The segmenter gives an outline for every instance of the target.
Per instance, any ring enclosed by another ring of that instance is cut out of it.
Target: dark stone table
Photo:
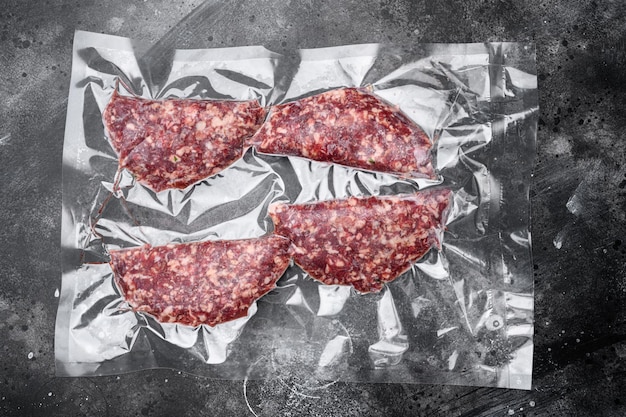
[[[0,330],[3,336],[0,364],[0,415],[70,415],[231,416],[250,415],[242,382],[211,380],[167,370],[154,370],[110,377],[86,378],[54,378],[54,327],[60,284],[61,159],[71,64],[72,38],[76,29],[107,33],[180,47],[220,47],[261,44],[275,50],[370,42],[437,42],[532,41],[536,43],[541,115],[539,125],[536,165],[531,189],[533,254],[535,274],[535,352],[533,389],[529,391],[427,385],[335,383],[316,398],[301,397],[276,381],[251,381],[246,385],[247,400],[258,415],[380,416],[401,415],[488,416],[526,415],[591,416],[626,416],[626,189],[626,70],[626,7],[622,1],[448,0],[442,2],[401,0],[235,1],[221,7],[213,2],[148,0],[98,2],[57,0],[31,1],[4,0],[0,12],[0,89],[4,98],[0,108],[0,246]]]

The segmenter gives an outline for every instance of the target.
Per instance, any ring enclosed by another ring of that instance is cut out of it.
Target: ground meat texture
[[[270,206],[270,214],[275,226],[275,234],[289,238],[292,243],[290,251],[294,261],[314,279],[329,285],[351,285],[361,293],[376,292],[382,289],[384,283],[392,281],[408,269],[432,247],[440,247],[439,236],[445,225],[451,194],[449,190],[442,189],[395,196],[371,197],[352,197],[345,199],[291,205],[282,203]]]
[[[103,119],[110,141],[120,160],[120,167],[128,169],[138,181],[156,191],[174,188],[181,189],[220,172],[242,156],[244,148],[244,142],[258,130],[265,116],[265,110],[255,101],[217,101],[182,99],[150,100],[137,97],[120,96],[116,91],[104,111]]]
[[[287,267],[290,261],[288,252],[289,240],[278,236],[271,235],[257,239],[212,241],[154,247],[149,246],[110,251],[111,265],[116,283],[133,310],[149,313],[163,323],[178,323],[193,326],[204,324],[212,326],[245,316],[253,302],[272,289]]]
[[[397,109],[362,88],[344,88],[333,90],[296,101],[272,107],[269,118],[249,142],[263,153],[303,157],[311,160],[334,163],[356,168],[399,175],[404,177],[421,178],[431,178],[435,176],[431,159],[432,142],[423,130]]]

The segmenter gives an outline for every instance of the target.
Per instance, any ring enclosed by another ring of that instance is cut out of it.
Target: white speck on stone
[[[577,194],[575,194],[571,196],[566,204],[566,207],[571,214],[578,215],[582,211],[583,207],[583,206]]]
[[[535,401],[532,401],[532,399],[529,403],[530,406],[533,407],[536,405]]]
[[[119,17],[113,17],[107,22],[107,26],[110,32],[118,32],[122,27],[124,23],[124,19]]]
[[[553,245],[554,245],[556,249],[561,249],[563,244],[563,242],[564,232],[562,231],[557,234],[553,241]]]
[[[34,355],[34,354],[33,352],[29,352],[27,356],[29,360],[30,359],[33,359]]]
[[[48,395],[50,398],[53,394],[53,392],[49,392]]]
[[[57,298],[61,295],[60,294],[58,287],[57,289],[55,289],[54,297]]]
[[[509,409],[508,411],[508,415],[514,415],[515,413],[516,412],[512,409]]]

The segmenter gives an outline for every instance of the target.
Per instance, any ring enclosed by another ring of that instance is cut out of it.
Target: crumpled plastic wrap
[[[521,43],[382,45],[352,45],[295,51],[287,57],[259,46],[200,50],[176,50],[159,61],[141,59],[137,45],[129,39],[85,32],[76,32],[63,157],[62,283],[56,329],[56,362],[58,376],[108,375],[162,366],[209,377],[230,379],[288,377],[311,386],[337,381],[457,384],[530,389],[533,345],[533,283],[528,192],[535,146],[538,108],[534,45]],[[273,231],[267,207],[278,200],[298,203],[361,195],[382,195],[412,192],[434,186],[452,189],[453,200],[440,251],[433,249],[407,272],[376,294],[359,294],[349,287],[321,285],[292,263],[275,288],[253,305],[246,317],[212,327],[160,323],[148,314],[132,312],[115,284],[108,260],[108,250],[150,244],[259,237]],[[257,99],[266,107],[337,87],[370,85],[375,94],[398,107],[435,141],[433,157],[438,180],[410,180],[297,158],[258,154],[252,147],[231,167],[184,190],[168,190],[157,193],[136,182],[127,171],[118,171],[118,161],[103,129],[102,112],[120,80],[130,93],[149,98]]]

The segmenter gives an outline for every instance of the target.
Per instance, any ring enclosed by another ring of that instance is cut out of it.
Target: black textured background
[[[369,42],[437,42],[532,41],[536,42],[541,116],[535,169],[531,187],[533,251],[536,287],[534,384],[531,391],[422,385],[335,384],[309,397],[299,395],[278,381],[249,382],[245,388],[250,406],[260,416],[385,416],[402,415],[435,416],[626,416],[626,266],[626,136],[626,4],[622,1],[540,0],[418,0],[333,0],[263,0],[222,3],[175,0],[47,1],[0,0],[0,8],[0,249],[0,415],[15,416],[132,415],[167,416],[250,416],[242,382],[209,380],[162,369],[112,377],[68,379],[54,377],[53,335],[60,282],[61,159],[74,30],[79,29],[136,38],[161,47],[221,47],[262,44],[279,52],[287,49]]]

